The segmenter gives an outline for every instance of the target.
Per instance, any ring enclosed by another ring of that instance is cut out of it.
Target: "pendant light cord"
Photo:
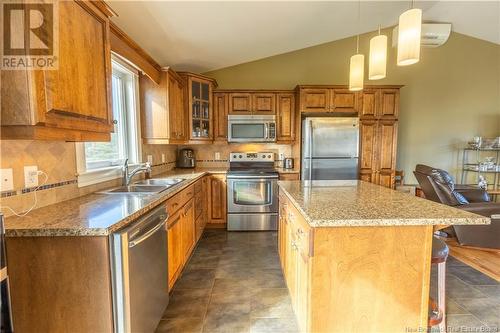
[[[358,11],[357,16],[358,22],[357,32],[356,49],[356,54],[359,54],[359,43],[360,25],[361,14],[360,10],[361,4],[361,0],[359,0],[358,3]]]

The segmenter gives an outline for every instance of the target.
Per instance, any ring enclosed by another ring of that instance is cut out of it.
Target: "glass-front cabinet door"
[[[196,74],[188,73],[183,74],[187,78],[189,88],[188,95],[189,99],[188,103],[189,125],[190,141],[209,141],[213,140],[213,134],[212,121],[213,117],[212,106],[212,90],[215,84],[216,84],[214,80]]]

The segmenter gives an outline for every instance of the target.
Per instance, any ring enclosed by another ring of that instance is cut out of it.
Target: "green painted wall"
[[[406,67],[396,67],[396,49],[389,47],[387,79],[376,81],[365,81],[366,84],[400,84],[405,86],[401,91],[401,107],[398,141],[398,169],[404,169],[406,176],[406,183],[415,183],[412,172],[417,163],[424,163],[449,170],[459,177],[460,147],[475,135],[490,137],[500,135],[500,46],[453,32],[446,44],[438,48],[422,48],[420,63]],[[347,84],[349,59],[355,51],[355,38],[348,38],[205,73],[206,75],[216,78],[221,89],[230,88],[292,89],[298,84]],[[375,33],[361,35],[360,50],[367,56],[369,40]],[[391,30],[385,31],[391,41]]]

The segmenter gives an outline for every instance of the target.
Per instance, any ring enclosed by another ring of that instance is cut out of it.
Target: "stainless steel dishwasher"
[[[112,276],[114,331],[118,333],[141,332],[154,332],[168,303],[168,280],[167,237],[165,226],[168,216],[164,205],[156,209],[134,223],[110,235]]]

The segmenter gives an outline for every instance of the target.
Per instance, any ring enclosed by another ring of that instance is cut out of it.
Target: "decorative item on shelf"
[[[421,30],[422,22],[422,10],[417,8],[413,8],[413,0],[412,3],[412,8],[406,11],[400,15],[399,20],[398,40],[397,59],[397,66],[405,66],[417,63],[420,58]]]
[[[478,179],[479,177],[478,187],[482,189],[487,190],[488,186],[487,182],[484,177],[485,176],[479,175]]]
[[[475,136],[472,141],[468,142],[469,147],[475,149],[479,149],[481,146],[482,141],[482,137],[478,136]]]
[[[359,53],[359,35],[360,13],[360,0],[358,3],[358,33],[356,39],[356,54],[351,57],[350,60],[349,88],[350,91],[359,91],[363,89],[364,79],[364,55]]]
[[[377,80],[382,79],[386,77],[387,48],[387,36],[380,34],[380,27],[379,25],[378,35],[374,37],[370,40],[369,63],[369,80]]]
[[[500,137],[495,137],[497,138],[482,138],[482,141],[480,147],[486,149],[493,149],[500,148]]]
[[[485,157],[483,164],[486,170],[484,171],[496,171],[495,158],[496,157]]]

